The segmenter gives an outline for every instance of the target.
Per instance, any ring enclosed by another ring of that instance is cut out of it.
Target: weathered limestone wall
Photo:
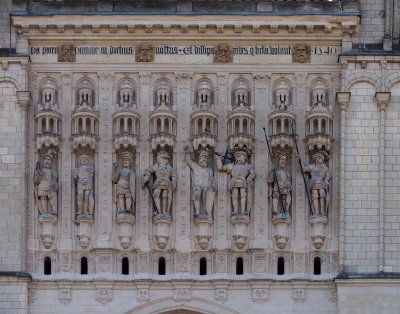
[[[337,308],[338,313],[344,314],[379,313],[397,313],[400,306],[400,302],[399,298],[400,292],[400,283],[398,279],[388,279],[384,280],[380,279],[360,279],[348,281],[337,280],[338,289]]]
[[[377,106],[374,101],[375,89],[371,84],[362,82],[353,85],[350,89],[351,94],[347,117],[345,152],[345,172],[346,184],[345,191],[346,235],[345,245],[346,255],[346,263],[349,267],[348,271],[363,272],[378,272],[379,230],[379,190],[378,186],[379,180],[379,114]]]
[[[399,66],[397,62],[390,62],[385,57],[342,57],[342,63],[345,69],[343,82],[344,90],[351,93],[345,117],[345,143],[344,148],[345,162],[344,166],[345,180],[344,211],[345,215],[344,266],[344,271],[350,273],[372,273],[380,271],[393,272],[398,272],[400,262],[398,253],[400,237],[398,231],[400,214],[397,209],[399,205],[398,194],[398,155],[400,124],[398,108],[399,98],[399,77],[398,72]],[[398,57],[390,59],[395,61]]]
[[[353,38],[353,43],[361,44],[382,43],[384,34],[384,29],[385,17],[384,19],[385,1],[383,0],[359,0],[361,15],[361,19],[360,30],[358,34]]]
[[[110,313],[125,313],[144,314],[163,313],[169,310],[191,310],[197,313],[219,313],[226,314],[259,313],[322,313],[336,313],[336,297],[334,285],[331,281],[315,282],[311,283],[302,281],[265,283],[242,281],[233,282],[223,281],[186,281],[159,281],[155,284],[147,281],[125,283],[121,282],[115,284],[106,282],[85,282],[75,283],[66,281],[62,282],[44,282],[32,284],[32,300],[34,304],[30,305],[29,313]]]
[[[28,313],[28,282],[29,280],[25,278],[7,277],[0,275],[0,313],[23,314]]]
[[[10,19],[9,14],[11,10],[12,6],[12,0],[5,0],[0,2],[0,48],[9,48],[10,44]]]
[[[25,96],[21,92],[26,90],[26,74],[27,58],[17,58],[13,60],[7,59],[10,63],[5,71],[0,71],[0,154],[1,158],[0,169],[0,214],[3,218],[0,222],[0,271],[21,271],[25,269],[25,215],[27,206],[26,187],[25,156],[26,150],[26,137],[24,133],[26,121],[25,120],[27,105],[26,101],[22,101]]]
[[[399,136],[400,132],[400,111],[399,107],[400,101],[400,83],[391,82],[393,86],[390,90],[391,96],[387,111],[385,138],[386,147],[385,152],[386,159],[385,166],[385,213],[384,228],[385,232],[384,236],[385,250],[384,254],[385,270],[391,272],[400,272],[400,214],[399,212],[400,204],[400,140]]]

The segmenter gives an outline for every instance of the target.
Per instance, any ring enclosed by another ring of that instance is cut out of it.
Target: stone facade
[[[4,23],[0,25],[0,142],[0,214],[0,313],[104,313],[267,313],[280,312],[334,313],[395,312],[400,294],[400,222],[398,189],[400,115],[396,106],[400,100],[400,81],[398,1],[220,1],[212,3],[205,1],[82,1],[78,6],[66,1],[11,1],[1,4],[11,15],[11,37]],[[245,8],[249,14],[237,14]]]

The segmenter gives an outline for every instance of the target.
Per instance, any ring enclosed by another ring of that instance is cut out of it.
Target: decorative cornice
[[[59,33],[65,34],[82,33],[84,28],[87,36],[87,30],[91,30],[93,34],[98,34],[102,28],[108,29],[110,33],[130,33],[134,32],[158,34],[170,33],[174,34],[195,31],[199,33],[222,33],[232,36],[239,34],[256,33],[276,33],[279,29],[282,34],[287,33],[305,34],[310,33],[332,34],[344,36],[353,35],[357,32],[360,21],[359,16],[302,15],[287,16],[283,19],[280,15],[264,16],[240,16],[239,20],[237,15],[224,15],[221,20],[215,23],[215,15],[189,16],[180,17],[173,20],[168,16],[158,15],[113,15],[101,16],[101,23],[99,23],[100,16],[94,15],[85,15],[84,24],[82,22],[82,15],[58,15],[12,15],[12,21],[15,27],[23,33],[44,34],[49,35]]]

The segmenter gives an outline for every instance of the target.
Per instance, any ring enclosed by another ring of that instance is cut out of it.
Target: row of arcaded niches
[[[76,157],[75,165],[74,176],[75,183],[77,237],[82,248],[88,247],[93,222],[95,161],[94,156],[98,139],[99,114],[94,101],[94,89],[89,81],[82,81],[76,96],[76,104],[71,117],[72,144]],[[125,161],[132,168],[139,135],[140,114],[136,112],[135,89],[127,83],[118,90],[118,101],[113,117],[113,126],[114,146],[117,153],[119,171],[123,170]],[[239,84],[233,93],[233,104],[228,116],[227,126],[231,164],[235,165],[236,155],[244,155],[249,159],[255,138],[255,113],[250,101],[250,92],[248,86]],[[310,109],[306,116],[306,141],[310,154],[322,156],[323,165],[331,150],[333,123],[332,107],[328,104],[327,89],[322,83],[312,89]],[[166,83],[160,83],[156,89],[154,109],[150,115],[150,129],[151,145],[156,161],[160,152],[171,155],[176,139],[176,121],[177,115],[173,102],[172,88]],[[218,115],[215,109],[213,88],[204,82],[197,91],[191,117],[191,143],[198,156],[206,148],[213,152],[217,142]],[[43,165],[37,168],[44,168],[44,157],[54,158],[49,150],[57,151],[60,145],[62,116],[57,110],[57,91],[49,80],[49,85],[44,84],[41,93],[41,100],[36,114],[37,146]],[[293,96],[289,85],[282,82],[277,87],[274,95],[273,110],[268,119],[269,134],[272,148],[276,156],[292,153],[293,145],[291,130],[296,118],[291,111]],[[322,197],[324,188],[315,190],[309,187],[311,215],[312,239],[315,248],[321,248],[324,242],[327,221],[326,204],[326,196]],[[251,201],[247,192],[245,202],[232,200],[232,240],[240,250],[246,247],[249,235],[248,225]],[[289,235],[291,205],[286,194],[284,206],[280,200],[283,197],[270,198],[270,207],[273,208],[274,236],[278,248],[285,248]],[[42,229],[41,239],[46,248],[52,247],[57,219],[56,205],[47,192],[37,196],[37,201]],[[118,194],[116,205],[125,214],[118,217],[119,237],[122,248],[129,248],[133,237],[133,226],[135,222],[133,199],[129,202],[126,195]],[[209,248],[212,237],[213,217],[205,217],[203,222],[197,217],[195,221],[197,226],[196,237],[199,247],[203,249]],[[155,239],[159,248],[165,248],[170,236],[170,218],[155,220]],[[160,195],[153,195],[156,210],[159,197],[158,213],[168,212],[163,208],[169,208],[170,196]],[[80,168],[87,181],[79,192]],[[57,194],[57,189],[53,188],[52,195]],[[243,198],[239,189],[237,198]],[[40,185],[40,179],[37,179],[37,189]],[[272,192],[276,188],[272,181]],[[312,178],[311,170],[307,173]]]

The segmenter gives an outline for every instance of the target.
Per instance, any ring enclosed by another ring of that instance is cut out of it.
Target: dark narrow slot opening
[[[49,257],[45,257],[44,262],[44,274],[47,275],[51,275],[51,258]]]
[[[165,275],[166,273],[166,262],[164,257],[160,257],[159,259],[158,266],[158,274],[161,275]]]
[[[84,275],[88,274],[88,262],[86,257],[82,257],[81,260],[81,274]]]
[[[314,260],[314,275],[321,275],[321,259],[319,257],[315,257]]]
[[[236,261],[236,275],[243,275],[243,259],[242,257],[238,257]]]
[[[122,260],[122,274],[125,275],[129,275],[129,259],[127,257],[123,257]]]
[[[277,266],[277,274],[280,275],[284,275],[285,271],[284,259],[283,257],[279,257],[278,259]]]
[[[202,257],[200,260],[200,275],[207,275],[207,262],[206,258]]]

